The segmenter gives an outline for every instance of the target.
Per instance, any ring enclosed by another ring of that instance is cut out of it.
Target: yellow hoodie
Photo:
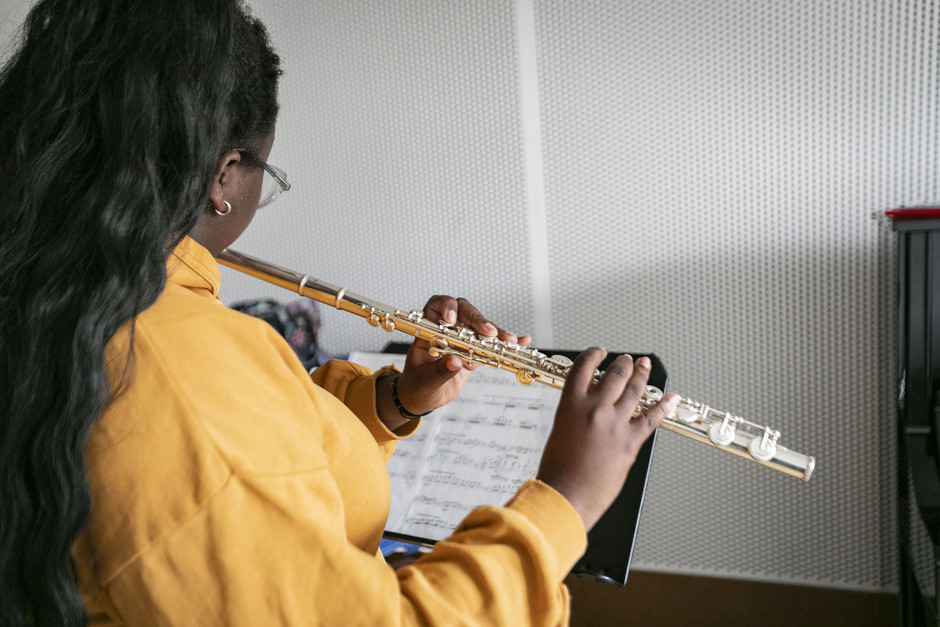
[[[93,499],[91,521],[72,551],[92,625],[512,625],[568,623],[569,602],[562,580],[586,548],[586,533],[576,512],[561,495],[539,481],[529,481],[505,507],[482,506],[470,514],[453,535],[412,565],[394,572],[377,552],[391,500],[385,464],[399,438],[412,434],[421,421],[411,421],[394,434],[385,428],[375,413],[375,374],[348,362],[330,362],[309,377],[285,341],[267,323],[224,307],[218,297],[221,273],[208,251],[187,237],[169,259],[167,287],[155,304],[137,318],[133,333],[133,358],[125,371],[129,327],[109,344],[108,361],[112,381],[124,380],[121,392],[93,428],[86,456]]]

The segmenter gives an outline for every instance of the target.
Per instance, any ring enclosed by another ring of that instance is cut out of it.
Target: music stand
[[[622,587],[626,584],[633,552],[640,514],[642,509],[657,432],[654,433],[641,448],[620,493],[612,505],[589,533],[587,551],[571,570],[572,574],[589,577]],[[648,383],[665,392],[668,379],[665,367],[655,354],[644,354],[651,360],[651,370]],[[386,538],[427,546],[433,545],[433,540],[389,532],[385,533]],[[411,344],[393,342],[384,347],[383,352],[395,354],[405,354]],[[538,349],[548,355],[563,355],[573,360],[579,353],[567,350]],[[602,363],[601,370],[605,369],[620,353],[610,353]],[[645,355],[630,353],[635,359]]]

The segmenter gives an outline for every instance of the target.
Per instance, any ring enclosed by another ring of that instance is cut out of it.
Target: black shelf
[[[903,626],[939,625],[937,584],[940,579],[940,491],[940,331],[940,219],[893,220],[892,225],[898,236],[898,410],[897,418],[898,448],[898,494],[900,619]],[[934,572],[933,594],[923,592],[918,582],[912,528],[922,521],[933,549],[930,564]]]

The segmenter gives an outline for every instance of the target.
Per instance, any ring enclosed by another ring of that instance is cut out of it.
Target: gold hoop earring
[[[215,212],[220,216],[226,216],[230,214],[232,210],[231,204],[227,201],[223,200],[225,207],[224,211],[215,208]]]

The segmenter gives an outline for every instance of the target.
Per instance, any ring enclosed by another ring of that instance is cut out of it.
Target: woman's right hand
[[[650,370],[650,360],[642,356],[635,364],[628,354],[616,358],[597,383],[593,382],[594,373],[606,355],[605,349],[595,347],[582,352],[570,369],[555,417],[554,425],[542,456],[537,478],[560,492],[580,514],[586,530],[590,530],[610,506],[622,489],[628,472],[635,460],[641,446],[665,417],[674,410],[679,400],[679,395],[670,394],[636,418],[632,416],[644,392]]]

